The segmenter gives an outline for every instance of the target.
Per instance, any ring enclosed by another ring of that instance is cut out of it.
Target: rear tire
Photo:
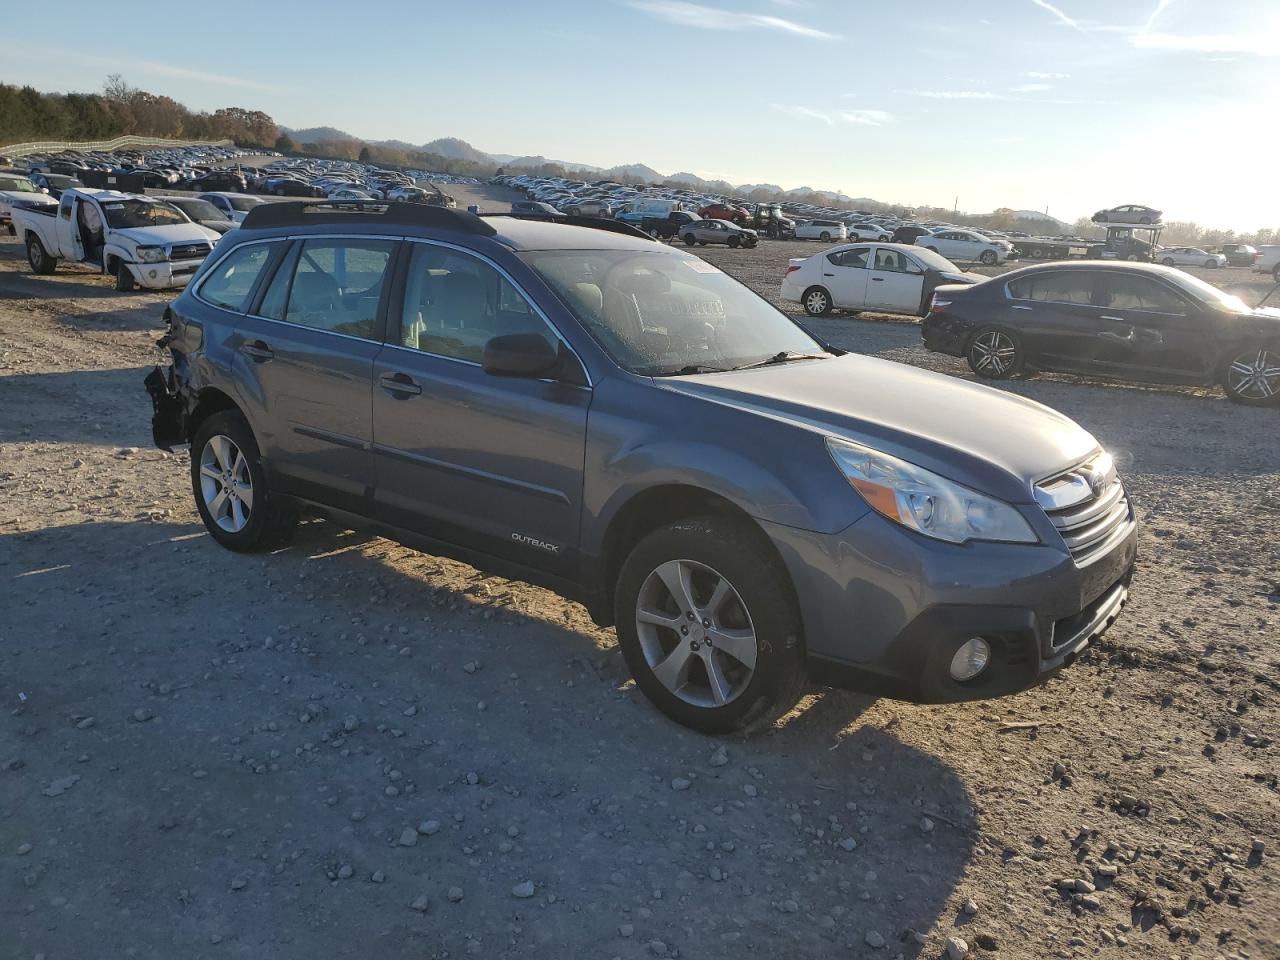
[[[830,232],[825,231],[820,234],[820,240],[824,242],[829,242],[831,238]]]
[[[37,235],[33,234],[28,238],[27,247],[28,259],[33,272],[38,275],[49,275],[54,273],[59,259],[49,256]]]
[[[814,286],[807,289],[802,296],[801,301],[806,313],[810,316],[816,317],[829,315],[833,306],[830,294],[826,289],[820,286]]]
[[[696,242],[696,238],[693,234],[689,233],[684,235],[683,239],[685,244],[689,246],[693,246]]]
[[[986,379],[1005,380],[1017,376],[1025,367],[1025,355],[1019,339],[1013,332],[997,327],[987,327],[978,330],[971,339],[966,350],[966,359],[972,371],[977,375]]]
[[[678,723],[706,733],[719,734],[763,728],[790,710],[803,695],[807,682],[799,611],[787,572],[760,533],[747,522],[725,517],[701,517],[677,521],[648,535],[631,551],[620,572],[614,601],[619,645],[639,688],[659,710]]]
[[[136,286],[136,282],[132,274],[125,263],[121,260],[117,260],[115,274],[115,289],[119,292],[126,293],[133,292]]]
[[[935,253],[939,252],[938,248],[935,246],[928,246],[925,248]]]
[[[987,250],[981,254],[979,259],[982,264],[990,266],[996,264],[998,257],[994,251]]]
[[[296,526],[297,514],[279,503],[269,489],[256,440],[248,423],[238,411],[229,410],[213,414],[200,424],[191,443],[191,480],[197,509],[210,535],[222,546],[237,552],[247,552],[277,545],[287,539]]]
[[[1162,259],[1161,264],[1168,266],[1174,266],[1175,262],[1173,258],[1167,257]]]

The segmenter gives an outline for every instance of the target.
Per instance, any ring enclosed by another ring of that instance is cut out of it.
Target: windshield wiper
[[[768,358],[758,361],[733,367],[732,370],[742,370],[780,364],[798,360],[825,359],[830,355],[826,354],[804,354],[791,351],[782,351]]]
[[[696,364],[690,364],[673,371],[667,371],[651,374],[651,376],[658,377],[683,376],[700,374],[725,372],[729,369],[738,369],[709,366]]]

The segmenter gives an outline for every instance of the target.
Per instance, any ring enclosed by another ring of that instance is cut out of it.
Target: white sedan
[[[942,284],[971,284],[986,280],[981,276],[963,272],[943,256],[920,247],[888,243],[858,243],[839,246],[810,257],[790,260],[781,287],[781,299],[800,303],[810,316],[824,316],[833,309],[882,312],[921,316],[926,312],[934,289]]]
[[[1006,241],[990,239],[970,230],[954,229],[945,229],[938,232],[918,237],[915,243],[950,259],[957,261],[980,262],[987,265],[991,265],[1005,262],[1012,245]]]
[[[861,223],[852,223],[848,225],[848,233],[850,241],[888,241],[893,233],[877,223],[863,222]]]
[[[1202,249],[1193,247],[1174,247],[1158,249],[1155,258],[1158,262],[1168,266],[1202,266],[1212,268],[1225,267],[1228,259],[1222,254],[1210,253]]]

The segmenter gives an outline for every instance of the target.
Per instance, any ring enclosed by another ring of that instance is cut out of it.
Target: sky
[[[1275,160],[1280,142],[1280,0],[786,0],[526,0],[453,2],[382,0],[374,8],[219,0],[214,25],[191,30],[119,29],[120,13],[103,23],[100,3],[60,0],[58,22],[104,26],[64,32],[40,17],[9,18],[0,81],[62,91],[97,91],[108,73],[201,110],[233,105],[263,109],[288,127],[333,126],[365,139],[397,139],[415,143],[454,135],[487,152],[532,155],[598,165],[645,163],[665,174],[686,171],[734,182],[828,189],[893,203],[954,207],[977,214],[1001,206],[1045,211],[1068,222],[1104,207],[1137,202],[1165,210],[1165,218],[1240,230],[1280,226],[1280,201]]]

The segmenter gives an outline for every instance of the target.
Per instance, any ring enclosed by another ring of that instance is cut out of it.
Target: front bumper
[[[126,264],[139,286],[151,289],[163,289],[184,286],[204,262],[202,258],[188,260],[164,261],[153,263],[138,263],[130,262]]]
[[[821,683],[914,702],[947,702],[991,698],[1027,689],[1072,662],[1084,648],[1112,624],[1127,600],[1136,554],[1137,527],[1133,521],[1109,552],[1080,567],[1062,547],[987,543],[952,545],[927,540],[871,513],[840,534],[825,535],[764,523],[788,568],[800,602],[811,676]],[[961,645],[975,635],[986,639],[993,650],[989,667],[975,679],[961,684],[950,677],[950,661]]]

